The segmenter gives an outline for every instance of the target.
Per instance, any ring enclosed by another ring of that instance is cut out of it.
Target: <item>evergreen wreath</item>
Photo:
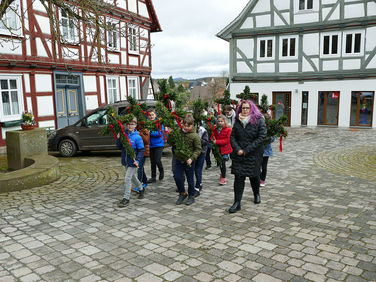
[[[135,152],[127,135],[126,134],[123,124],[125,124],[133,120],[135,116],[132,114],[127,114],[123,116],[119,116],[115,111],[114,107],[109,106],[107,109],[107,119],[110,125],[103,127],[99,133],[101,135],[109,135],[112,133],[116,141],[118,139],[117,136],[119,133],[119,139],[125,150],[128,157],[135,160]]]
[[[239,99],[242,100],[253,100],[251,101],[255,102],[258,94],[256,93],[251,93],[250,90],[249,86],[245,86],[245,87],[242,93],[241,93],[235,96]]]
[[[224,94],[223,98],[216,99],[215,101],[218,105],[219,104],[221,104],[222,108],[222,112],[224,112],[226,104],[227,105],[232,105],[233,109],[238,103],[238,101],[236,100],[231,99],[231,95],[229,90],[226,89],[224,92]],[[219,105],[218,106],[218,112],[220,112],[219,109]]]

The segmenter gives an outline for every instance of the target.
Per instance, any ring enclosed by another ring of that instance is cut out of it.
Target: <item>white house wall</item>
[[[50,74],[36,74],[35,76],[36,86],[36,92],[52,92],[52,75]]]
[[[374,91],[376,94],[376,79],[368,79],[366,80],[349,80],[313,81],[308,81],[303,83],[293,82],[277,82],[255,83],[230,83],[230,90],[232,99],[235,99],[236,95],[242,92],[247,84],[250,88],[252,93],[259,93],[259,100],[263,94],[267,95],[269,104],[271,104],[273,100],[273,92],[291,92],[291,126],[301,126],[302,91],[309,91],[308,110],[308,115],[307,126],[317,126],[318,100],[318,95],[319,91],[339,91],[340,93],[339,103],[338,124],[339,127],[350,127],[350,121],[351,93],[354,91]],[[376,116],[374,113],[372,123],[374,128],[376,128]],[[375,98],[373,108],[376,109],[376,100]]]

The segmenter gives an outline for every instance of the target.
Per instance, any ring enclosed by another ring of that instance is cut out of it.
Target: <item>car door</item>
[[[116,149],[116,146],[114,138],[112,135],[101,135],[99,134],[102,128],[108,125],[107,116],[106,117],[107,109],[99,109],[86,117],[81,124],[79,130],[80,150],[95,150]]]

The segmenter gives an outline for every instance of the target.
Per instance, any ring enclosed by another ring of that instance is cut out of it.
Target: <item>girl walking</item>
[[[221,174],[220,176],[220,180],[219,184],[221,185],[225,185],[227,183],[226,178],[226,163],[229,159],[229,154],[231,154],[233,150],[232,149],[230,141],[231,132],[232,132],[231,126],[226,125],[226,118],[224,115],[220,115],[218,116],[217,117],[217,122],[216,127],[214,131],[214,136],[213,143],[219,146],[220,151],[222,156],[222,164],[220,167]]]

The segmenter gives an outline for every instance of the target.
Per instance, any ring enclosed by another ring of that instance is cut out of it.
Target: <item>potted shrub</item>
[[[22,113],[22,121],[21,126],[22,130],[30,130],[35,128],[36,127],[36,123],[34,119],[34,115],[30,112],[26,111]]]

